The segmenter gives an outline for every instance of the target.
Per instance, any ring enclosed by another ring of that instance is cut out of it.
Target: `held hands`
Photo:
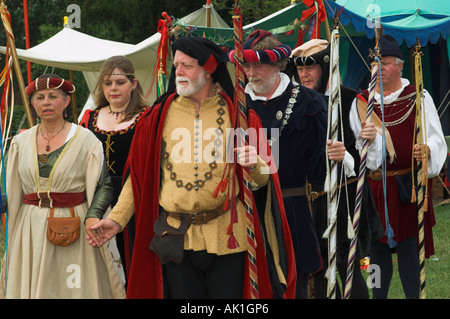
[[[339,141],[335,142],[332,142],[332,140],[327,140],[327,144],[328,154],[329,160],[333,160],[339,162],[340,162],[344,159],[346,150],[344,143]]]
[[[362,127],[361,134],[361,138],[364,139],[368,140],[370,145],[373,141],[374,141],[377,135],[377,130],[375,124],[372,122],[367,123],[365,122],[361,122]]]
[[[428,145],[425,145],[415,144],[413,149],[414,151],[414,157],[417,162],[421,162],[423,160],[422,155],[422,146],[426,146],[426,158],[429,159],[430,157],[430,150]]]
[[[242,167],[246,167],[251,169],[256,167],[257,163],[257,152],[255,147],[253,146],[248,145],[243,147],[238,147],[234,149],[237,154],[237,161]]]
[[[119,232],[121,231],[122,227],[116,222],[110,219],[106,219],[100,220],[96,218],[88,218],[85,223],[85,226],[87,234],[86,238],[92,247],[100,247],[113,237]]]

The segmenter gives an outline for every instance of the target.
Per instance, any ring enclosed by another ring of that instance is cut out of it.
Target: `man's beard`
[[[192,95],[196,93],[202,89],[205,86],[206,82],[206,77],[204,73],[197,78],[193,80],[191,80],[187,77],[179,76],[176,78],[176,83],[177,93],[181,96],[187,97]],[[188,83],[187,87],[185,84],[181,85],[180,86],[179,81],[184,81],[188,82]]]
[[[255,93],[262,94],[266,93],[270,90],[272,89],[276,82],[277,78],[277,73],[274,72],[271,77],[267,79],[263,79],[261,80],[263,80],[261,84],[257,84],[251,81],[254,80],[260,80],[262,79],[260,77],[255,77],[249,78],[249,83],[251,87]]]

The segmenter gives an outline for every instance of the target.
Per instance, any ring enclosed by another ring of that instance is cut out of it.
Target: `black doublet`
[[[371,243],[376,241],[383,236],[383,230],[381,222],[379,219],[368,181],[364,181],[363,194],[359,227],[358,240],[356,252],[357,261],[369,255]],[[350,240],[347,235],[348,217],[348,213],[352,217],[351,222],[353,222],[357,184],[357,181],[347,185],[347,191],[344,186],[340,190],[340,194],[337,218],[337,263],[343,264],[347,263]],[[360,160],[359,152],[356,148],[356,138],[350,126],[349,116],[352,102],[356,97],[357,91],[341,85],[342,116],[344,136],[344,142],[346,149],[354,159],[354,164],[355,177],[359,176]],[[324,194],[315,201],[315,208],[314,219],[319,239],[322,255],[325,258],[328,247],[327,239],[321,238],[327,227],[327,198]],[[341,134],[341,124],[339,121],[339,140],[342,141]],[[346,191],[348,195],[347,199]]]

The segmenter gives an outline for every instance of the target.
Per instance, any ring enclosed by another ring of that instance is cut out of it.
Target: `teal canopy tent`
[[[254,30],[261,29],[272,32],[281,42],[294,48],[299,40],[299,28],[303,26],[303,41],[308,41],[311,36],[311,29],[305,28],[310,26],[315,14],[311,15],[308,19],[301,21],[303,12],[314,7],[320,8],[322,4],[327,14],[327,20],[321,23],[321,38],[327,39],[335,14],[339,13],[340,31],[341,38],[340,45],[340,68],[343,84],[356,89],[367,89],[370,70],[368,61],[369,49],[373,49],[375,45],[373,23],[372,18],[376,16],[380,18],[384,33],[390,34],[396,38],[403,52],[405,59],[403,74],[404,78],[414,79],[412,52],[418,38],[424,54],[422,59],[423,67],[424,86],[431,94],[439,111],[441,105],[440,115],[445,109],[446,104],[450,102],[449,86],[450,80],[449,56],[450,48],[450,8],[448,1],[422,0],[324,0],[310,1],[302,0],[288,6],[260,20],[243,26],[244,38]],[[203,27],[178,23],[187,33],[209,38],[227,50],[234,46],[234,32],[232,28],[214,27]],[[450,134],[450,108],[440,117],[445,136]]]
[[[417,37],[420,41],[421,45],[425,46],[429,42],[436,44],[440,38],[446,39],[450,34],[450,7],[448,1],[424,0],[340,0],[334,1],[330,0],[325,0],[325,6],[329,16],[333,16],[335,12],[340,12],[339,19],[343,25],[351,24],[357,32],[364,32],[367,37],[371,39],[375,36],[373,26],[374,24],[372,20],[375,16],[379,16],[385,32],[396,38],[399,43],[405,42],[408,47],[415,46]]]
[[[252,23],[243,26],[244,38],[257,29],[261,29],[269,31],[276,35],[281,42],[294,47],[297,41],[298,35],[298,31],[300,24],[296,24],[296,19],[300,20],[303,10],[307,9],[308,7],[302,3],[290,5],[264,18]],[[181,22],[176,22],[174,23],[183,26],[189,32],[195,35],[207,37],[215,42],[225,48],[230,48],[234,47],[234,32],[233,28],[213,27],[209,27],[190,25],[186,25]]]

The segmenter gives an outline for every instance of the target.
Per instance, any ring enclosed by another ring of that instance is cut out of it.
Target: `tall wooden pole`
[[[28,9],[27,0],[23,0],[24,12],[24,18],[25,38],[25,48],[28,49],[30,48],[29,32],[28,13]],[[32,78],[31,71],[31,62],[29,61],[27,61],[27,76],[28,84],[31,83]]]
[[[210,27],[211,23],[211,0],[207,0],[206,5],[206,11],[207,15],[206,26],[209,27]]]
[[[78,115],[77,106],[76,95],[75,91],[72,95],[71,100],[72,101],[73,113],[74,123],[78,123]],[[74,82],[74,78],[73,71],[71,70],[69,70],[70,78],[70,80],[73,84]]]
[[[29,127],[31,128],[34,124],[30,109],[28,102],[28,98],[25,92],[25,86],[19,61],[17,54],[16,49],[13,32],[10,23],[9,19],[5,18],[9,15],[6,4],[1,0],[1,4],[0,6],[2,21],[4,25],[7,36],[7,41],[10,48],[12,58],[15,71],[17,78],[22,99],[25,110],[27,117]]]

